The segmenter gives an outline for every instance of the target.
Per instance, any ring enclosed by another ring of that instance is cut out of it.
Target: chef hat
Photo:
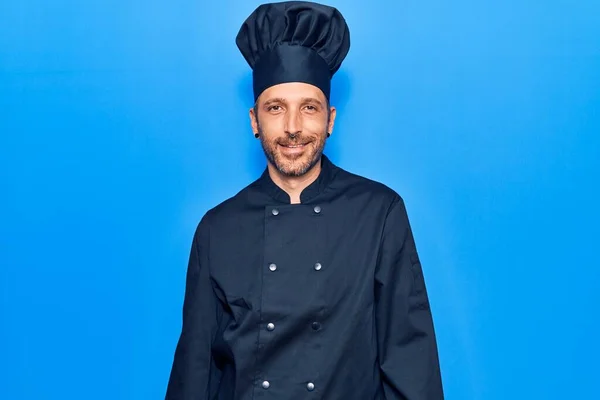
[[[330,80],[340,67],[349,50],[350,42],[348,26],[340,12],[332,7],[312,2],[300,1],[287,1],[260,5],[243,23],[236,38],[236,44],[253,71],[253,88],[255,101],[264,90],[273,85],[289,82],[302,82],[314,85],[322,90],[326,98],[330,97]]]

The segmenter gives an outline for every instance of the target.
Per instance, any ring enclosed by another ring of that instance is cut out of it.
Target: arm
[[[417,251],[403,200],[398,196],[391,205],[384,228],[380,253],[375,279],[376,309],[376,323],[380,369],[382,373],[382,383],[386,400],[440,400],[444,399],[434,328],[425,284]]]
[[[188,265],[183,306],[182,329],[176,348],[165,400],[205,399],[212,398],[211,393],[218,385],[220,371],[215,367],[211,352],[218,325],[218,321],[221,308],[214,294],[210,279],[208,254],[209,236],[208,227],[205,217],[198,226],[194,235]]]

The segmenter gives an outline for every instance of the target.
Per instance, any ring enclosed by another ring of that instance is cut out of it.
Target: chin
[[[261,140],[264,153],[269,162],[284,176],[293,177],[298,177],[304,175],[309,171],[317,164],[324,149],[324,143],[309,143],[301,153],[295,155],[282,152],[279,146],[276,142],[269,142]]]
[[[295,158],[291,158],[286,156],[280,155],[277,156],[274,163],[277,169],[283,174],[287,176],[294,177],[302,176],[306,173],[315,165],[318,160],[318,154],[310,153],[312,154],[304,154],[300,156]]]

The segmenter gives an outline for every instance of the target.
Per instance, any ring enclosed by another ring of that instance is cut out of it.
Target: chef
[[[185,287],[182,328],[176,348],[166,394],[166,400],[297,400],[312,399],[335,400],[443,400],[442,384],[432,315],[420,262],[403,199],[389,187],[339,168],[322,152],[333,130],[337,110],[330,103],[330,81],[350,49],[349,29],[338,9],[316,3],[291,1],[260,5],[242,24],[235,43],[253,71],[254,106],[249,110],[250,124],[268,162],[262,176],[203,215],[192,240]]]

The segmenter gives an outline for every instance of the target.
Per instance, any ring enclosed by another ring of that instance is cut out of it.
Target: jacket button
[[[270,383],[268,381],[264,381],[262,382],[262,386],[264,389],[268,389],[270,387]]]
[[[273,263],[269,265],[269,269],[272,271],[276,271],[277,267],[276,264]]]
[[[307,390],[309,391],[313,391],[315,387],[314,383],[310,382],[307,385]]]
[[[273,215],[276,216],[280,213],[279,212],[278,209],[273,209],[272,212]]]
[[[315,206],[313,210],[314,210],[314,212],[318,214],[319,213],[321,212],[321,207],[319,206]]]
[[[322,266],[320,263],[316,263],[314,266],[314,269],[318,271],[321,270]]]
[[[267,330],[272,331],[275,329],[275,325],[272,323],[268,323],[267,326]]]
[[[317,331],[321,328],[321,324],[318,322],[313,322],[312,325],[312,329],[316,331]]]

